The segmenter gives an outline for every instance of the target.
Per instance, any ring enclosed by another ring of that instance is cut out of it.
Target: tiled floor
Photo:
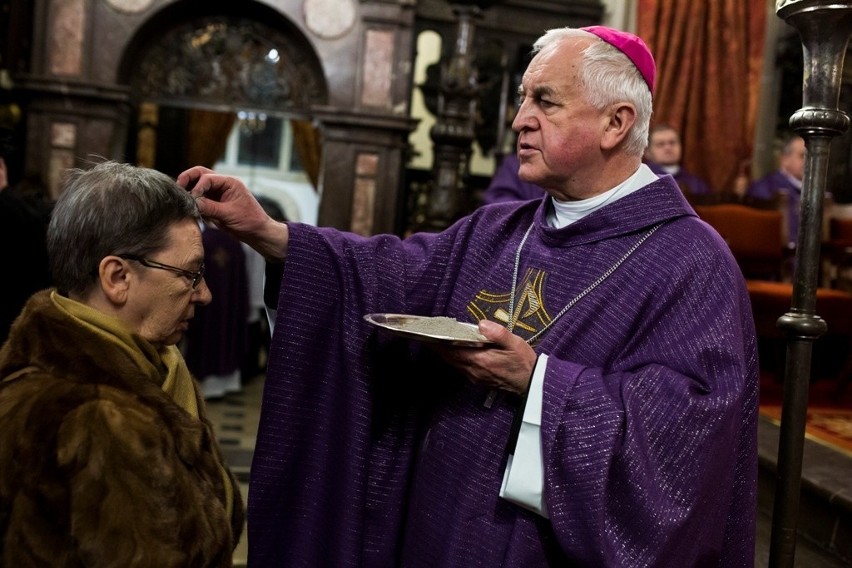
[[[241,392],[229,394],[221,399],[207,401],[208,414],[218,438],[227,464],[232,470],[239,481],[243,502],[247,503],[249,470],[257,432],[264,377],[260,376],[245,383]],[[234,554],[234,566],[238,568],[246,565],[247,553],[247,538],[245,530]]]
[[[207,401],[208,413],[214,426],[227,462],[239,480],[244,502],[247,497],[249,469],[257,431],[263,385],[263,377],[258,377],[246,383],[240,393],[226,395],[223,399]],[[844,562],[799,536],[795,556],[795,566],[799,568],[841,568],[850,566],[850,563]],[[763,567],[768,565],[771,530],[771,519],[767,513],[761,513],[758,518],[758,526],[755,567]],[[770,438],[776,436],[774,442],[777,446],[777,435],[761,423],[761,452],[774,452]],[[237,568],[245,565],[247,554],[247,540],[245,532],[235,552],[234,559]],[[845,467],[838,474],[848,474],[849,469]],[[821,463],[827,462],[822,458]]]

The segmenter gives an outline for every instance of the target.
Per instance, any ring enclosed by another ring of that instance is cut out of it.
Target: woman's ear
[[[111,255],[103,258],[99,265],[98,273],[99,285],[104,295],[114,304],[123,304],[126,300],[129,288],[131,284],[132,276],[126,261],[116,256]]]

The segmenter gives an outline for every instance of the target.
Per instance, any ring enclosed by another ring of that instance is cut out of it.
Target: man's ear
[[[601,142],[601,148],[604,150],[611,150],[617,147],[627,136],[636,121],[636,109],[631,103],[621,102],[613,105],[608,116],[609,120],[605,127]]]
[[[126,300],[131,283],[132,275],[128,269],[127,261],[115,256],[107,256],[102,259],[99,265],[98,275],[100,287],[104,295],[114,304],[123,304]]]

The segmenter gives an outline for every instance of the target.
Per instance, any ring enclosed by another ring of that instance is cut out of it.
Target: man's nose
[[[513,120],[512,125],[513,131],[518,132],[524,129],[534,128],[535,120],[532,113],[528,110],[529,106],[522,102]]]

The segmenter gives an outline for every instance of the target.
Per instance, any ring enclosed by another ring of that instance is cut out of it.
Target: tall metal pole
[[[816,295],[820,257],[823,206],[827,175],[829,151],[832,138],[843,133],[849,126],[849,117],[838,109],[838,105],[845,52],[852,26],[852,3],[826,0],[776,0],[776,14],[797,29],[803,45],[804,68],[803,87],[803,106],[790,119],[790,125],[805,141],[807,152],[800,208],[800,219],[791,309],[778,319],[778,326],[788,336],[784,383],[784,394],[780,432],[777,479],[772,525],[769,564],[771,568],[793,568],[794,564],[801,479],[801,472],[813,344],[826,330],[826,322],[815,314]]]

